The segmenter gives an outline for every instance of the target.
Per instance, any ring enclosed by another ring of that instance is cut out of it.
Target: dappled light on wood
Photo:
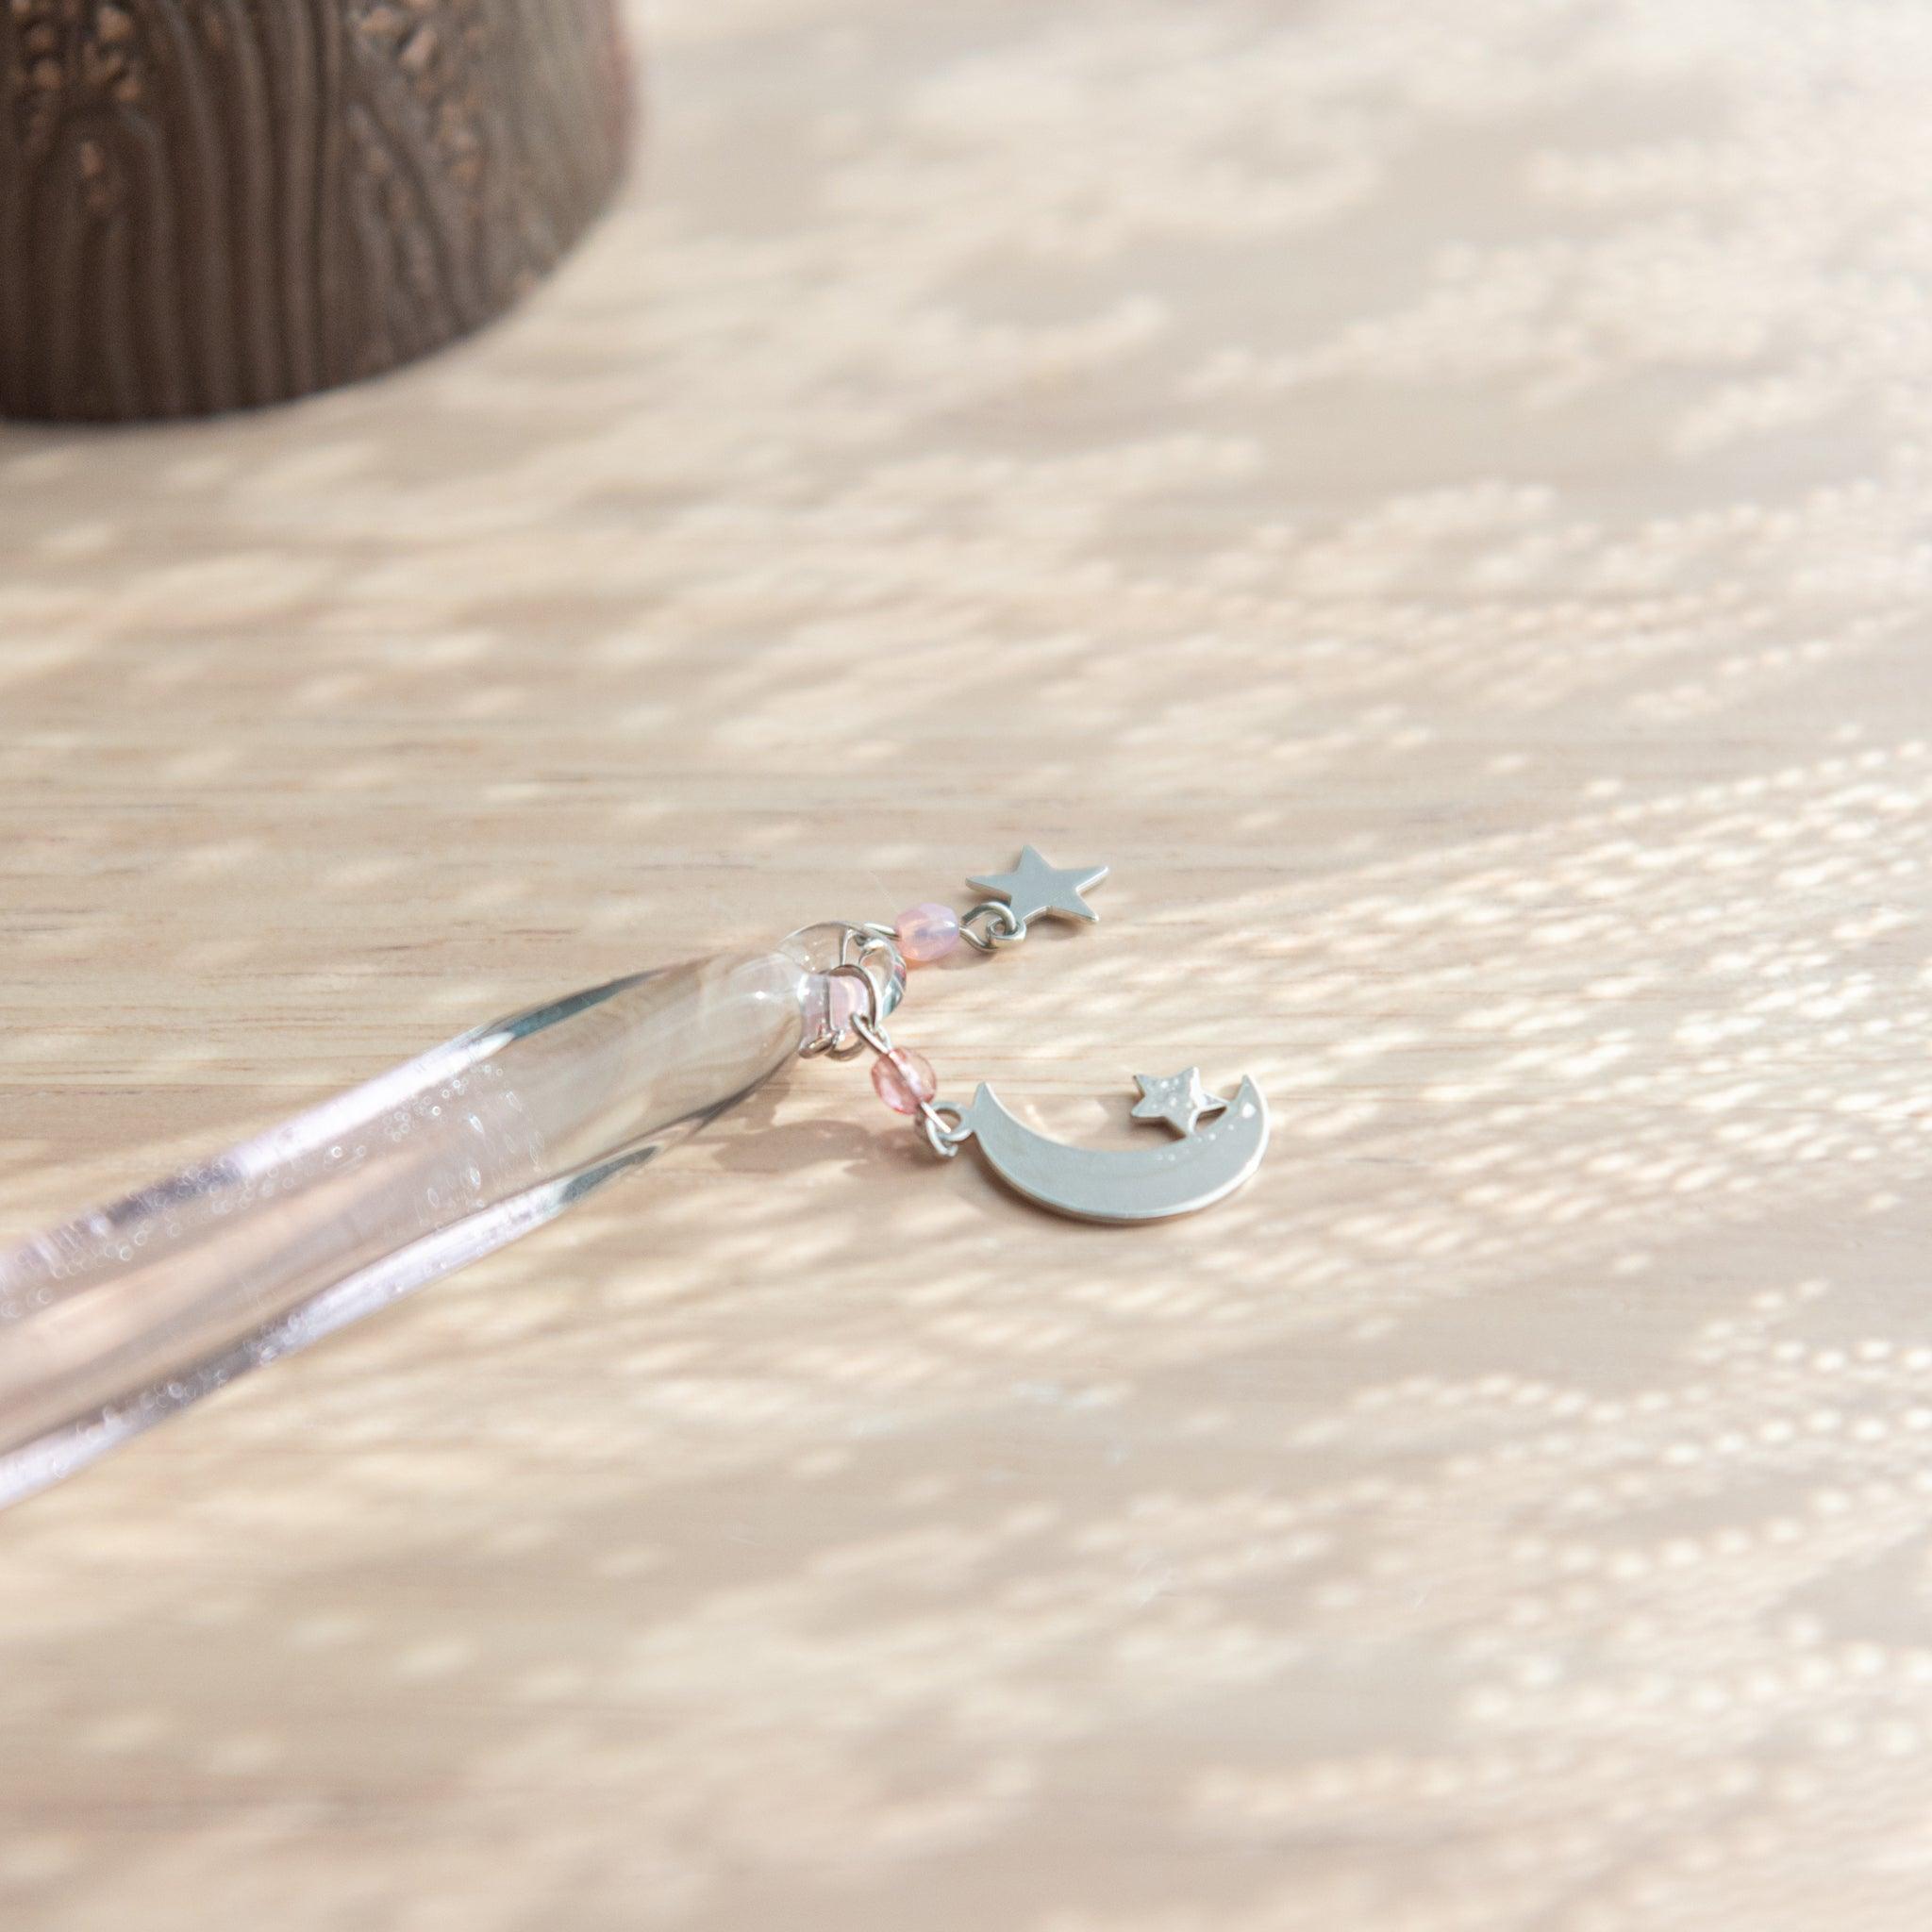
[[[537,308],[380,393],[105,445],[35,431],[1,442],[0,1227],[19,1233],[366,1074],[480,1015],[631,969],[656,933],[742,943],[831,916],[884,920],[1033,840],[1061,862],[1110,863],[1099,924],[919,974],[893,1035],[1069,1142],[1134,1145],[1132,1074],[1189,1067],[1267,1092],[1274,1139],[1255,1180],[1206,1217],[1120,1234],[1041,1216],[875,1105],[858,1067],[804,1065],[700,1140],[542,1231],[0,1517],[0,1895],[33,1932],[461,1925],[465,1932],[1924,1932],[1932,1718],[1931,685],[1925,674],[1932,435],[1932,22],[1911,7],[1694,0],[1302,7],[670,0],[655,9],[662,143],[646,178]]]

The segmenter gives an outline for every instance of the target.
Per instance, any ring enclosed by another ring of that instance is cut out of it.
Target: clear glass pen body
[[[629,976],[476,1028],[360,1087],[142,1191],[0,1251],[0,1506],[33,1491],[245,1372],[292,1351],[541,1225],[612,1176],[640,1165],[732,1106],[792,1059],[824,1011],[825,979],[788,951],[719,956]]]

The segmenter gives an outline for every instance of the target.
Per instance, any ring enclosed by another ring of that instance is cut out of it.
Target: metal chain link
[[[904,962],[889,931],[871,926],[848,926],[841,942],[841,963],[827,970],[824,976],[828,981],[841,978],[855,980],[866,991],[865,1019],[876,1027],[883,1027],[889,987],[895,976],[904,973]],[[800,1048],[802,1058],[822,1056],[843,1061],[855,1058],[867,1045],[854,1024],[835,1032],[828,1028]]]
[[[960,936],[977,950],[987,954],[1016,943],[1026,938],[1027,922],[1017,917],[1008,905],[996,901],[984,901],[960,917]],[[983,933],[977,928],[980,922],[987,927]]]
[[[806,1057],[824,1056],[843,1062],[867,1050],[883,1058],[895,1051],[886,1025],[888,982],[905,968],[895,926],[879,922],[848,924],[841,943],[841,963],[825,972],[827,981],[841,977],[856,980],[866,989],[865,1009],[836,1033],[827,1030],[800,1049]],[[959,918],[959,937],[980,953],[991,954],[1022,941],[1027,936],[1027,922],[1001,901],[988,900],[975,905]],[[970,1135],[962,1109],[953,1103],[920,1102],[918,1124],[933,1153],[944,1159],[955,1158]]]
[[[967,1136],[959,1131],[964,1124],[963,1110],[952,1103],[921,1102],[922,1127],[932,1151],[943,1159],[955,1158]]]

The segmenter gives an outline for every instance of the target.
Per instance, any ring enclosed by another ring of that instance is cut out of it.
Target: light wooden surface
[[[1035,841],[1059,861],[1110,860],[1102,926],[920,983],[902,1027],[956,1084],[989,1076],[1067,1136],[1122,1133],[1133,1071],[1255,1074],[1275,1102],[1276,1149],[1253,1188],[1201,1221],[1122,1235],[1055,1223],[920,1153],[849,1067],[809,1066],[662,1169],[0,1518],[0,1922],[9,1929],[814,1932],[1923,1932],[1932,1701],[1932,1091],[1926,936],[1932,42],[1918,8],[1834,1],[1290,6],[681,0],[658,13],[650,165],[565,277],[506,328],[415,375],[281,415],[129,438],[7,433],[0,471],[0,1225],[25,1231],[537,993],[824,916],[885,917]]]

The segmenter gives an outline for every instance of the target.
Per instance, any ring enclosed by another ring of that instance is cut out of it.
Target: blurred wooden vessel
[[[42,420],[126,420],[202,414],[267,404],[380,373],[441,346],[502,313],[560,258],[607,200],[622,171],[629,126],[630,78],[615,0],[11,0],[0,8],[0,414]]]

